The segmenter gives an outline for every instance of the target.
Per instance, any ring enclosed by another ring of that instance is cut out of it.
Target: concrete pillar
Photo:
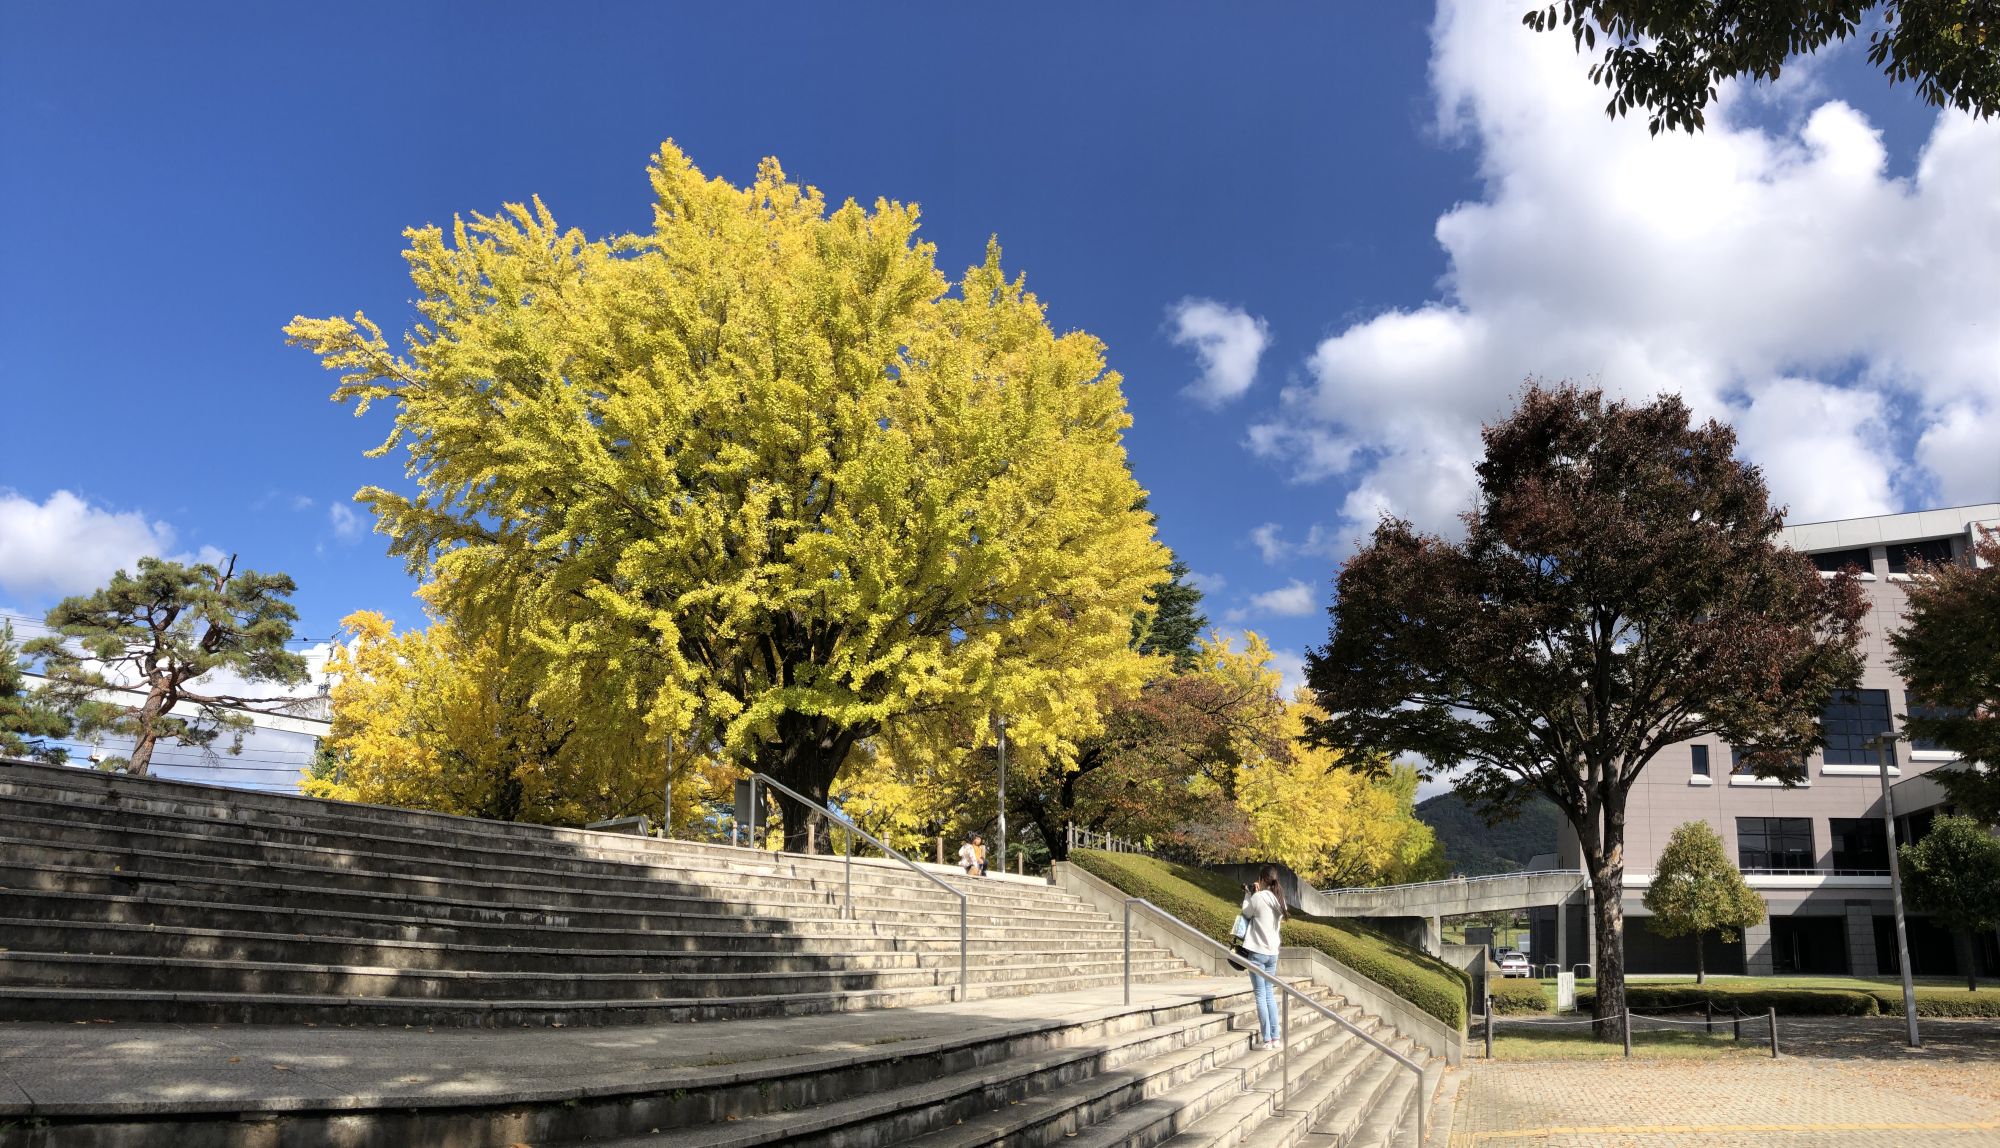
[[[1746,974],[1754,976],[1774,976],[1774,967],[1771,924],[1768,918],[1765,922],[1745,929],[1743,937],[1745,950]]]
[[[1595,927],[1594,889],[1586,885],[1584,892],[1583,928],[1587,944],[1587,960],[1591,977],[1595,978],[1598,966],[1598,940]]]
[[[1873,904],[1867,901],[1850,900],[1845,903],[1847,948],[1850,975],[1871,977],[1879,975],[1873,918]]]
[[[1423,919],[1423,951],[1434,957],[1442,956],[1441,917],[1434,916]]]
[[[1569,903],[1571,898],[1566,896],[1555,907],[1555,963],[1561,971],[1569,971],[1568,950],[1568,920],[1570,909]]]

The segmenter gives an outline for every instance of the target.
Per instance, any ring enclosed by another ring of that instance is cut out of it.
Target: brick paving
[[[1501,1061],[1465,1060],[1467,1075],[1454,1100],[1450,1148],[1959,1148],[2000,1146],[2000,1021],[1923,1021],[1924,1051],[1905,1049],[1900,1018],[1801,1018],[1780,1023],[1784,1055],[1776,1060],[1736,1055],[1712,1060]]]

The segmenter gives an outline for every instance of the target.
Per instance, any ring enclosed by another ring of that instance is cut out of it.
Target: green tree
[[[1736,865],[1728,857],[1722,840],[1705,821],[1690,821],[1675,828],[1659,857],[1652,881],[1642,901],[1652,916],[1652,930],[1664,937],[1695,936],[1697,984],[1705,983],[1705,937],[1712,931],[1725,943],[1733,941],[1741,930],[1765,921],[1767,910],[1764,899],[1748,887]]]
[[[1176,671],[1184,671],[1195,663],[1202,634],[1208,625],[1208,618],[1199,610],[1203,592],[1189,580],[1190,570],[1184,561],[1175,556],[1168,567],[1168,578],[1153,587],[1148,600],[1151,612],[1138,648],[1144,654],[1170,656]]]
[[[1977,991],[1977,957],[1973,934],[2000,926],[2000,842],[1973,817],[1943,816],[1934,820],[1928,833],[1917,843],[1900,847],[1904,889],[1911,909],[1930,915],[1936,923],[1954,932],[1969,991]]]
[[[1607,402],[1598,390],[1531,385],[1510,418],[1485,430],[1477,500],[1461,543],[1421,533],[1407,522],[1386,518],[1339,573],[1329,644],[1308,654],[1307,680],[1328,716],[1311,730],[1316,741],[1354,751],[1346,761],[1367,768],[1387,754],[1418,754],[1432,776],[1462,765],[1455,789],[1492,818],[1504,817],[1537,790],[1555,804],[1574,829],[1594,896],[1600,1038],[1625,1006],[1622,925],[1625,820],[1628,795],[1645,767],[1667,746],[1707,735],[1743,747],[1753,772],[1791,784],[1804,779],[1803,759],[1823,740],[1817,719],[1832,692],[1857,680],[1864,599],[1851,575],[1822,579],[1807,558],[1779,543],[1783,512],[1770,506],[1760,472],[1734,457],[1735,433],[1721,424],[1691,425],[1688,407],[1675,395],[1641,405]]]
[[[1650,112],[1649,130],[1703,128],[1705,111],[1723,80],[1741,77],[1774,81],[1789,60],[1860,34],[1864,19],[1875,18],[1867,58],[1893,81],[1914,83],[1925,102],[1988,117],[2000,108],[2000,4],[1992,0],[1836,0],[1811,4],[1780,0],[1568,0],[1529,10],[1522,21],[1537,32],[1568,28],[1578,51],[1595,50],[1600,32],[1605,38],[1604,54],[1589,70],[1590,78],[1613,92],[1605,111],[1614,118],[1638,107]]]
[[[26,688],[24,663],[10,623],[0,623],[0,756],[31,757],[53,762],[62,762],[67,754],[62,747],[50,744],[51,740],[67,738],[72,731],[72,722],[59,708],[52,706],[40,691]]]
[[[287,599],[296,587],[287,575],[237,571],[233,555],[225,567],[141,557],[135,576],[121,570],[95,594],[64,599],[45,616],[51,634],[28,642],[25,651],[42,659],[50,701],[74,721],[79,738],[109,733],[132,738],[134,745],[125,766],[133,774],[146,774],[156,745],[164,738],[205,749],[226,730],[235,735],[229,752],[238,752],[251,719],[242,711],[277,708],[279,702],[212,691],[198,680],[220,670],[245,681],[294,685],[306,679],[304,658],[285,649],[297,614]],[[174,713],[183,703],[197,708],[193,716]]]
[[[1961,763],[1930,772],[1962,809],[1988,824],[2000,823],[2000,533],[1982,529],[1974,550],[1983,563],[1919,563],[1911,573],[1903,626],[1891,634],[1892,662],[1907,684],[1909,696],[1929,704],[1906,717],[1907,732],[1957,753]]]
[[[1079,331],[1058,336],[1023,280],[1003,274],[997,242],[954,288],[916,234],[917,209],[889,201],[835,208],[767,160],[748,188],[705,177],[669,142],[652,164],[653,228],[601,242],[559,227],[542,203],[406,233],[420,319],[397,354],[368,319],[294,319],[286,333],[342,375],[336,399],[395,406],[395,430],[376,455],[403,444],[415,493],[362,490],[394,552],[439,588],[430,601],[467,641],[501,628],[517,635],[542,710],[665,745],[677,737],[713,745],[821,802],[856,745],[903,719],[961,710],[984,732],[1004,712],[1011,743],[1064,758],[1096,726],[1099,695],[1144,680],[1146,660],[1128,647],[1133,623],[1167,566],[1121,444],[1130,416],[1101,342]],[[781,796],[788,846],[804,847],[805,809]]]

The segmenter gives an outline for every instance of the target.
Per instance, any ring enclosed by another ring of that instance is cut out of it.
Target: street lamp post
[[[1879,753],[1883,813],[1892,896],[1899,967],[1901,975],[1908,1047],[1922,1048],[1915,1001],[1913,976],[1907,940],[1905,912],[1901,883],[1893,804],[1889,775],[1894,762],[1896,737],[1893,731],[1887,731],[1873,739]]]
[[[1002,871],[1006,873],[1007,863],[1006,776],[1006,720],[1003,714],[997,717],[998,795],[998,825],[997,836],[998,854]]]

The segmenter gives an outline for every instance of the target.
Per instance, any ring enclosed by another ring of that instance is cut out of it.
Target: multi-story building
[[[1912,559],[1970,561],[1977,526],[2000,527],[2000,503],[1789,526],[1784,542],[1811,555],[1826,577],[1851,565],[1859,567],[1870,606],[1863,647],[1867,659],[1859,687],[1837,695],[1823,716],[1826,747],[1807,762],[1807,779],[1791,788],[1737,770],[1738,748],[1709,739],[1670,746],[1646,768],[1629,797],[1625,854],[1626,964],[1635,973],[1693,972],[1693,938],[1664,939],[1651,930],[1642,900],[1660,852],[1675,826],[1704,819],[1719,833],[1750,885],[1766,899],[1770,918],[1730,945],[1706,940],[1706,966],[1713,972],[1879,974],[1897,972],[1882,801],[1881,756],[1870,742],[1923,702],[1909,696],[1890,663],[1888,635],[1899,626],[1905,607],[1904,583]],[[1921,836],[1937,813],[1949,810],[1942,789],[1921,775],[1956,759],[1947,750],[1919,741],[1897,741],[1890,777],[1901,844]],[[1959,973],[1951,935],[1914,913],[1907,927],[1913,967],[1920,974]],[[1536,962],[1558,959],[1554,909],[1537,911],[1533,936]],[[1570,905],[1565,959],[1574,963],[1590,955],[1581,904]],[[1982,974],[2000,976],[2000,939],[1988,935],[1977,945]],[[1563,867],[1578,866],[1575,837],[1565,824],[1559,854]]]

